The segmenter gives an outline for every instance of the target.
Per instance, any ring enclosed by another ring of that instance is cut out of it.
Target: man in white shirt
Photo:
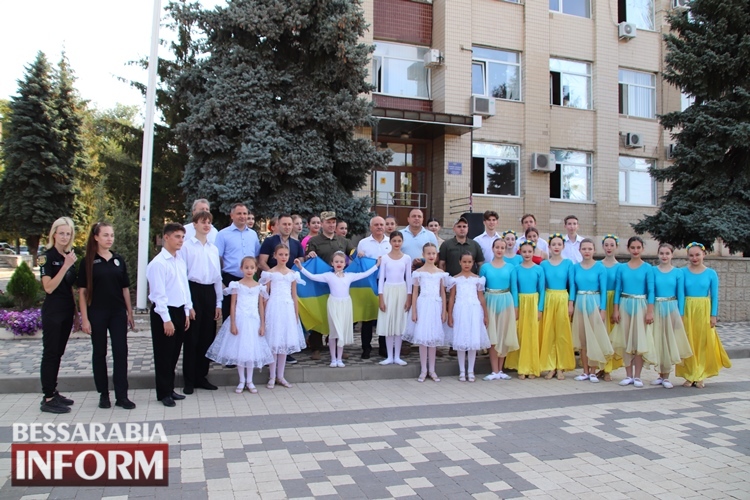
[[[532,227],[537,228],[537,223],[534,214],[524,214],[521,220],[522,226],[522,230],[519,236],[516,241],[515,251],[518,252],[521,243],[526,241],[525,233],[527,229]],[[549,255],[548,242],[540,237],[537,243],[537,248]]]
[[[577,264],[583,260],[580,250],[581,241],[585,238],[577,234],[578,226],[578,221],[577,217],[573,215],[569,215],[564,220],[567,233],[564,238],[564,247],[561,253],[562,258],[568,259]]]
[[[357,247],[358,256],[362,256],[374,259],[378,259],[391,251],[391,246],[389,242],[389,237],[385,235],[385,221],[382,217],[376,216],[371,219],[370,224],[371,235],[361,240]],[[361,359],[370,359],[373,330],[376,320],[362,322],[361,334],[362,344],[362,352]],[[387,357],[386,350],[385,337],[379,337],[379,354],[383,357]],[[377,296],[373,300],[378,301]]]
[[[200,212],[210,212],[210,203],[205,199],[198,199],[193,202],[190,221],[185,226],[185,241],[187,241],[195,235],[196,231],[193,220],[193,217]],[[210,230],[207,236],[208,241],[214,244],[219,231],[211,223]]]
[[[409,225],[402,231],[403,239],[402,252],[410,256],[413,262],[418,259],[419,263],[412,264],[420,266],[422,265],[423,246],[428,242],[434,243],[437,248],[437,240],[434,234],[422,226],[424,217],[421,210],[415,208],[410,211],[409,218]]]
[[[194,213],[192,225],[195,229],[195,235],[186,239],[179,253],[185,261],[189,286],[193,308],[190,312],[191,324],[184,341],[183,362],[184,394],[192,394],[195,387],[211,390],[219,389],[207,380],[210,362],[205,355],[216,335],[216,321],[221,318],[223,293],[220,261],[217,247],[208,240],[213,218],[209,211]]]
[[[484,257],[484,262],[490,262],[494,259],[494,254],[492,250],[492,246],[495,240],[501,239],[501,235],[496,230],[499,217],[498,213],[494,211],[489,210],[484,212],[483,217],[483,221],[485,228],[485,232],[473,239],[481,246]]]
[[[163,231],[163,248],[147,266],[147,277],[149,285],[149,299],[153,304],[150,313],[150,320],[155,369],[156,392],[157,398],[165,407],[175,407],[175,399],[180,400],[186,397],[174,391],[175,370],[186,330],[190,327],[190,312],[193,307],[187,277],[187,270],[184,259],[178,253],[184,242],[184,227],[177,223],[167,223]]]

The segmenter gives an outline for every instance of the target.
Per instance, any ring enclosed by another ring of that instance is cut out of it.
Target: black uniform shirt
[[[72,293],[72,287],[76,279],[76,273],[75,266],[71,266],[67,271],[64,277],[56,289],[46,295],[45,303],[58,304],[66,306],[75,304]],[[47,250],[45,254],[39,258],[40,272],[41,278],[45,277],[54,278],[61,270],[64,263],[65,256],[59,253],[54,246]]]
[[[93,262],[93,291],[91,304],[88,308],[105,309],[125,309],[126,305],[124,300],[123,289],[128,288],[130,284],[125,262],[121,255],[112,253],[111,259],[107,260],[97,254]],[[87,272],[84,259],[80,266],[77,283],[79,288],[87,288]]]

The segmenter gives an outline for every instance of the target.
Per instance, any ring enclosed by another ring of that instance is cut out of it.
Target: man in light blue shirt
[[[423,214],[421,210],[415,208],[410,211],[409,218],[409,225],[401,231],[403,235],[403,242],[402,249],[403,253],[409,255],[412,260],[420,259],[418,265],[421,266],[421,261],[423,253],[423,245],[430,242],[437,246],[437,240],[434,234],[422,226],[423,222]]]
[[[232,224],[218,232],[215,243],[219,253],[222,269],[222,280],[225,287],[232,281],[237,281],[243,278],[240,266],[241,260],[246,256],[258,257],[260,249],[260,243],[256,232],[247,226],[248,210],[244,203],[234,203],[230,212]],[[223,301],[222,310],[224,321],[229,315],[229,310],[232,298],[228,296]]]

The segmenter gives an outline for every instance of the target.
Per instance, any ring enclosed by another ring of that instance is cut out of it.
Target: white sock
[[[477,351],[475,350],[472,350],[468,351],[468,372],[470,373],[474,373],[475,362]]]
[[[394,348],[395,336],[386,336],[387,355],[387,359],[394,359],[393,354],[392,355]]]
[[[466,351],[462,350],[457,350],[457,357],[459,365],[460,373],[465,373],[465,365]]]
[[[419,348],[420,360],[421,366],[421,370],[423,373],[427,373],[428,357],[428,347],[426,346],[420,345]]]
[[[244,385],[246,382],[245,372],[245,368],[241,366],[237,366],[237,368],[239,375],[239,385]]]
[[[400,335],[395,337],[394,346],[394,359],[400,359],[400,355],[402,343],[402,338]]]

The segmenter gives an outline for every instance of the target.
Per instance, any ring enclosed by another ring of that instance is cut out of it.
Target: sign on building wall
[[[448,174],[453,175],[462,175],[462,163],[460,162],[448,162]]]

